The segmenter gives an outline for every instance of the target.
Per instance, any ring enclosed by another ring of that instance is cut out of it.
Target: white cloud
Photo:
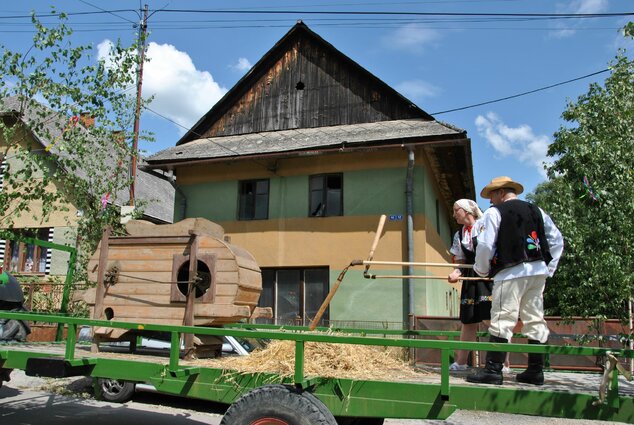
[[[97,45],[97,49],[98,59],[103,60],[108,68],[112,66],[112,62],[110,56],[110,52],[113,46],[112,40],[106,39]]]
[[[406,97],[415,101],[419,101],[423,99],[437,96],[441,93],[441,89],[438,87],[425,81],[417,79],[407,80],[400,83],[396,84],[395,89]]]
[[[634,39],[629,37],[625,37],[622,30],[627,24],[630,20],[626,18],[623,18],[617,21],[618,26],[621,30],[616,33],[614,40],[611,46],[609,46],[610,51],[615,51],[619,49],[626,49],[628,52],[627,56],[632,58],[634,47]]]
[[[240,57],[236,63],[232,65],[231,64],[231,68],[239,72],[244,72],[249,70],[252,66],[252,65],[248,59],[243,57]]]
[[[382,43],[387,47],[419,53],[423,51],[425,47],[435,45],[440,38],[440,33],[433,29],[426,28],[419,24],[407,24],[402,26],[384,38]]]
[[[565,14],[587,14],[602,13],[608,10],[608,0],[575,0],[565,3],[560,3],[556,4],[556,13]],[[551,32],[551,35],[557,38],[565,38],[573,35],[577,32],[575,28],[582,24],[583,20],[565,19],[559,21],[555,21],[555,30]]]
[[[490,112],[485,115],[480,115],[476,118],[475,122],[478,132],[497,153],[504,157],[513,157],[522,163],[534,166],[545,179],[547,173],[544,169],[544,163],[549,164],[553,162],[547,155],[548,146],[551,142],[550,138],[545,135],[536,135],[529,125],[523,124],[517,127],[510,127],[503,122],[497,114]]]
[[[174,121],[185,128],[178,128],[183,134],[188,129],[204,114],[226,93],[227,89],[217,84],[209,72],[197,70],[193,62],[187,53],[178,50],[173,45],[150,42],[148,46],[147,55],[149,62],[144,63],[143,76],[143,98],[155,96],[149,108]],[[109,64],[107,55],[112,44],[111,40],[106,40],[98,45],[98,58],[106,60],[106,64]]]

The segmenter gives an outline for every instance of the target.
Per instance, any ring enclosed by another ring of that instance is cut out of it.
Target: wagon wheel
[[[311,394],[297,392],[290,388],[282,385],[267,385],[253,390],[244,395],[229,407],[222,420],[220,425],[337,425],[336,421],[325,405]]]
[[[124,403],[132,399],[135,392],[136,384],[133,382],[121,380],[102,378],[97,378],[96,399],[118,403]]]

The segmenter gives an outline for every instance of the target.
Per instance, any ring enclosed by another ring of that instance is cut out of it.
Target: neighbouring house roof
[[[155,221],[172,223],[173,219],[173,210],[175,189],[162,173],[147,169],[140,169],[140,163],[137,169],[135,190],[137,199],[147,202],[144,212],[144,217]],[[62,136],[64,130],[68,125],[69,117],[53,110],[39,103],[30,102],[28,106],[22,105],[17,97],[8,97],[0,100],[0,116],[10,115],[20,120],[26,125],[37,120],[43,123],[45,130],[53,141]],[[73,154],[57,148],[53,142],[43,135],[31,130],[33,137],[45,149],[52,144],[50,151],[57,155],[66,156]],[[117,195],[117,204],[126,205],[129,200],[129,191],[121,190]],[[85,178],[87,174],[86,170],[78,169],[74,171],[79,177]],[[92,140],[96,145],[103,146],[103,142],[87,136],[87,140]],[[79,131],[90,132],[85,128],[78,124]],[[113,155],[113,167],[117,166]],[[21,116],[18,111],[22,111]],[[107,143],[111,143],[110,139]]]
[[[165,223],[173,223],[175,195],[175,188],[163,174],[152,169],[143,170],[140,162],[137,169],[135,190],[137,198],[147,202],[143,213],[145,217],[152,218]]]

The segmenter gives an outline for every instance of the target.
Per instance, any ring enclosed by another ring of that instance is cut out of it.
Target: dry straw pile
[[[390,380],[412,378],[422,375],[401,359],[403,352],[401,348],[328,343],[306,342],[304,354],[304,372],[306,376],[336,377],[340,378],[374,380]],[[274,373],[284,376],[292,376],[294,372],[295,358],[295,341],[281,341],[277,340],[272,342],[264,349],[255,351],[248,356],[223,358],[215,361],[213,366],[236,370],[243,373],[262,373],[267,372]]]

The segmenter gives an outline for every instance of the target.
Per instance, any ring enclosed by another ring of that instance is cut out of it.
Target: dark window
[[[269,180],[246,180],[239,182],[239,212],[238,216],[239,220],[249,220],[268,219],[269,188]]]
[[[309,325],[329,292],[329,269],[323,268],[312,268],[298,269],[294,268],[282,269],[262,269],[262,276],[263,289],[258,306],[263,307],[271,307],[273,311],[273,323],[281,325],[295,324],[300,325]],[[329,316],[329,310],[327,308],[319,324],[327,323]],[[260,323],[272,322],[270,319],[256,319]]]
[[[36,245],[13,240],[8,242],[5,254],[4,268],[11,272],[20,273],[46,273],[46,268],[49,251],[50,249]],[[42,228],[35,231],[26,233],[26,236],[33,237],[37,239],[47,241],[49,236],[49,228]]]
[[[343,174],[323,174],[319,175],[310,176],[309,186],[310,194],[310,208],[309,215],[314,217],[337,216],[343,215]]]

